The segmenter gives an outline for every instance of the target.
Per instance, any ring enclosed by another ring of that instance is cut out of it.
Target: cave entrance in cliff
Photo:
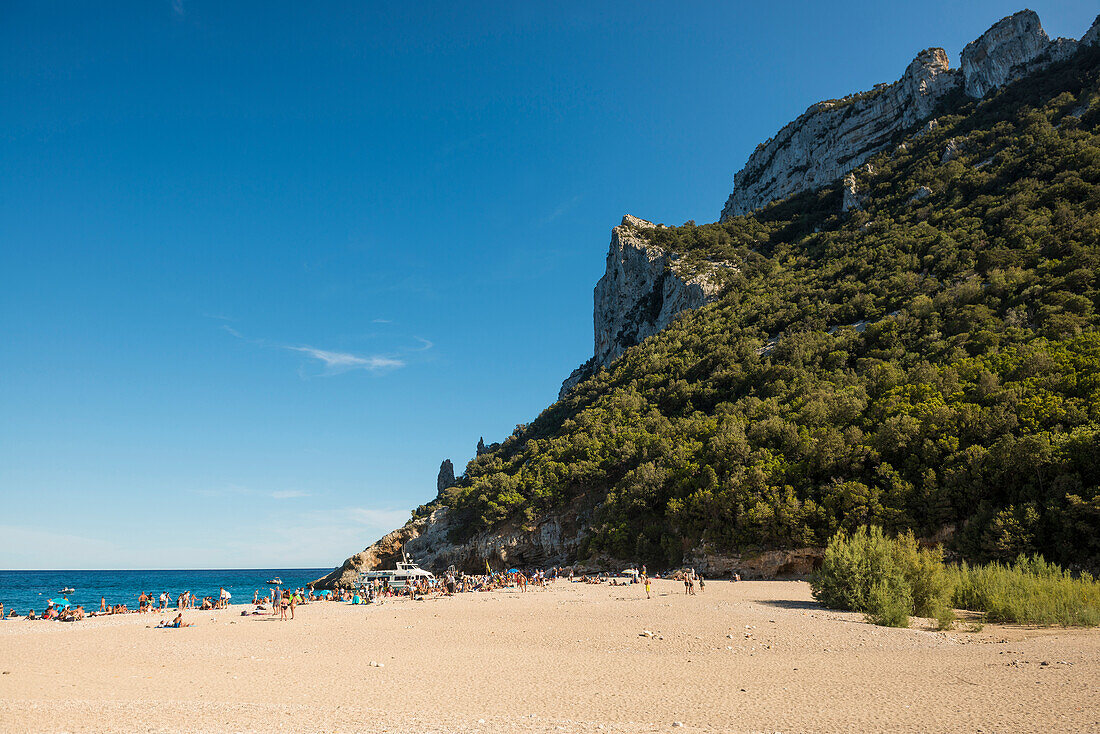
[[[784,578],[804,576],[819,570],[822,566],[823,558],[814,557],[807,559],[797,559],[791,560],[779,566],[776,571],[776,577]]]

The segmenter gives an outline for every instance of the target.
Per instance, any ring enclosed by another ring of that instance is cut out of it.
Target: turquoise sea
[[[74,607],[82,603],[87,611],[97,610],[102,596],[111,604],[123,603],[132,609],[136,608],[139,594],[143,591],[152,593],[156,597],[167,590],[174,598],[183,591],[190,591],[199,597],[210,596],[217,598],[221,586],[232,593],[234,603],[249,602],[257,588],[263,595],[269,587],[266,581],[278,577],[284,582],[283,588],[303,587],[312,581],[330,572],[331,568],[308,569],[218,569],[196,570],[100,570],[0,571],[0,600],[6,612],[13,608],[23,616],[32,608],[40,615],[49,600],[66,596]],[[66,587],[75,588],[74,593],[64,595],[59,592]]]

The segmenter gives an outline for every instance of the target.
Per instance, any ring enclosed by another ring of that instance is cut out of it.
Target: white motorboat
[[[376,581],[388,582],[390,588],[399,589],[422,579],[430,580],[434,579],[434,575],[428,571],[420,568],[418,564],[411,560],[403,553],[404,560],[397,562],[395,569],[385,570],[378,569],[358,573],[358,584],[370,584]]]

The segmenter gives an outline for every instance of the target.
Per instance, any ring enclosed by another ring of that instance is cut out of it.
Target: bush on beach
[[[887,537],[879,527],[862,526],[851,535],[840,531],[828,542],[822,567],[812,581],[813,596],[828,607],[862,612],[876,625],[907,627],[910,616],[936,617],[940,629],[947,629],[955,619],[953,607],[982,612],[988,621],[1046,625],[1079,626],[1100,626],[1100,584],[1087,572],[1077,577],[1038,556],[1021,556],[1011,565],[998,564],[945,566],[940,548],[921,548],[911,531],[894,538]]]
[[[1100,584],[1087,572],[1075,578],[1068,572],[1036,555],[1018,557],[1014,564],[960,565],[949,570],[953,588],[953,602],[956,607],[985,612],[987,621],[1045,625],[1078,626],[1100,626]]]
[[[911,531],[895,539],[886,537],[881,528],[862,526],[851,535],[842,531],[833,537],[826,549],[822,568],[812,581],[813,596],[829,607],[863,612],[875,624],[904,627],[908,625],[910,615],[935,617],[949,624],[953,618],[948,605],[951,589],[940,549],[921,549]]]

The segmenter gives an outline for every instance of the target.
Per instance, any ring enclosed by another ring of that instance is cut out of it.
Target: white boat
[[[60,593],[65,594],[70,594],[75,593],[75,589],[71,587],[66,587],[62,589],[61,589]]]
[[[276,577],[273,579],[271,579],[266,582],[269,585],[281,586],[283,583],[280,577]]]
[[[411,582],[415,582],[422,579],[429,580],[434,579],[434,575],[430,572],[421,568],[403,554],[404,560],[396,563],[396,569],[382,570],[378,569],[358,573],[358,585],[370,584],[376,581],[388,582],[389,587],[395,589],[401,589]]]

